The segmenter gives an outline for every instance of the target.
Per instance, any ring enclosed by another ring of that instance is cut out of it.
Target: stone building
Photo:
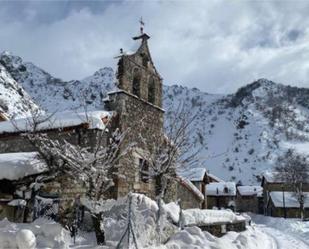
[[[147,179],[140,173],[143,167],[147,169],[148,162],[143,159],[147,153],[152,153],[150,144],[157,139],[162,138],[164,134],[163,127],[163,121],[164,111],[162,108],[162,79],[156,69],[152,60],[148,45],[148,39],[151,37],[145,33],[141,32],[141,35],[132,38],[141,42],[139,48],[133,54],[126,54],[122,52],[119,57],[117,74],[118,84],[118,90],[108,93],[108,97],[105,103],[107,110],[117,113],[117,121],[114,125],[124,131],[129,130],[127,137],[126,135],[124,146],[130,143],[136,143],[136,151],[132,153],[131,160],[123,159],[120,163],[122,166],[118,168],[118,175],[115,180],[115,185],[113,193],[115,198],[123,196],[131,191],[145,194],[153,198],[155,194],[154,183],[152,179]]]
[[[293,192],[292,186],[280,180],[276,176],[276,172],[272,172],[268,171],[263,174],[261,185],[263,188],[263,193],[264,213],[266,215],[270,215],[274,212],[270,212],[269,209],[271,198],[271,193],[274,192]],[[305,192],[309,192],[309,183],[304,183],[303,186],[303,191]],[[279,213],[283,214],[282,212]]]
[[[263,188],[260,186],[238,186],[237,188],[236,209],[239,212],[244,212],[263,213]]]
[[[34,147],[23,137],[23,133],[29,130],[28,119],[19,119],[13,124],[9,121],[0,122],[0,186],[1,206],[0,217],[5,216],[14,221],[29,221],[34,217],[28,216],[29,210],[33,210],[34,201],[34,197],[30,187],[35,181],[36,177],[48,176],[46,164],[39,160]],[[108,124],[113,118],[111,113],[104,111],[97,111],[93,112],[87,112],[87,119],[84,113],[79,113],[69,112],[56,114],[52,119],[42,123],[38,128],[38,132],[44,132],[52,139],[64,139],[74,145],[78,145],[84,147],[93,147],[98,138],[107,141],[108,135],[106,131]],[[81,185],[66,175],[62,175],[45,183],[36,194],[36,199],[40,199],[42,209],[46,209],[43,204],[43,199],[49,199],[48,205],[53,205],[49,202],[55,202],[60,213],[73,203],[76,198],[85,194],[85,188]],[[27,204],[19,206],[17,200],[24,200]]]
[[[204,197],[204,200],[201,206],[203,208],[207,208],[207,196],[205,191],[206,187],[207,184],[215,182],[223,182],[223,180],[209,173],[206,168],[195,168],[191,169],[187,169],[179,174],[184,178],[188,180],[201,192]]]
[[[177,177],[176,194],[176,199],[180,201],[180,205],[182,209],[201,208],[203,208],[204,200],[205,202],[205,198],[204,196],[196,186],[191,182],[189,180],[182,177]]]
[[[293,192],[277,191],[272,191],[269,195],[269,200],[266,206],[266,211],[265,209],[266,215],[267,215],[275,217],[296,218],[301,218],[300,210],[300,206],[299,202]],[[309,218],[309,192],[305,192],[304,195],[304,218]]]
[[[234,210],[235,210],[236,203],[236,187],[235,182],[214,182],[206,185],[206,189],[207,203],[207,209],[211,209],[215,207],[220,209],[221,208],[228,208]]]

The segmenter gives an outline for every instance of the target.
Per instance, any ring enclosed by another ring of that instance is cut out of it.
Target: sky
[[[178,1],[160,0],[79,1],[59,0],[27,1],[29,0],[9,1],[0,0],[0,51],[9,51],[37,65],[53,75],[66,80],[81,79],[91,75],[101,67],[116,67],[117,60],[113,57],[118,55],[120,47],[125,51],[132,51],[138,45],[131,38],[139,33],[139,20],[142,15],[145,25],[144,31],[151,36],[149,44],[154,62],[166,85],[179,84],[190,87],[195,87],[210,93],[234,93],[238,88],[261,78],[266,78],[275,82],[309,88],[309,0],[276,0],[272,1],[260,0],[182,0]]]

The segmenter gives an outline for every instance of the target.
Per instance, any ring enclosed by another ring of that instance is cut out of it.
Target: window
[[[148,102],[149,102],[153,104],[155,103],[155,82],[153,78],[150,78],[148,85]]]
[[[143,66],[147,68],[148,66],[149,59],[148,59],[147,55],[143,54],[141,54],[142,58],[142,62]]]
[[[132,93],[137,96],[140,97],[140,83],[141,77],[138,69],[135,68],[133,74],[132,90]]]
[[[140,181],[147,183],[149,180],[149,165],[147,161],[143,159],[140,158],[139,161],[140,177]]]

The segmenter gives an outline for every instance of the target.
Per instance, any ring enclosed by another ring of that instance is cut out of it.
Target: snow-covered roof
[[[220,178],[210,173],[207,173],[207,176],[217,182],[223,182],[225,181]]]
[[[206,169],[204,168],[193,168],[188,170],[184,170],[178,174],[182,175],[181,176],[191,181],[203,181],[204,177],[206,173]]]
[[[92,111],[87,113],[65,112],[57,113],[53,115],[48,119],[38,125],[38,130],[45,130],[76,126],[83,124],[87,124],[89,129],[100,129],[105,130],[106,125],[102,119],[111,117],[111,112],[103,111]],[[7,133],[12,133],[22,131],[26,131],[31,130],[31,125],[32,123],[30,118],[26,118],[22,119],[13,120],[13,124],[11,121],[5,121],[0,123],[0,134]],[[47,115],[42,116],[42,120],[46,119]]]
[[[47,170],[46,166],[43,162],[38,159],[38,154],[35,152],[22,152],[20,153],[8,153],[0,154],[0,179],[15,180],[21,179],[21,178],[32,175],[41,173]]]
[[[238,186],[237,189],[240,195],[243,196],[249,196],[258,195],[256,196],[261,197],[263,193],[263,188],[260,186]]]
[[[5,121],[9,120],[8,116],[3,112],[0,111],[0,123],[1,121]]]
[[[189,180],[180,176],[178,176],[178,178],[181,184],[182,184],[190,191],[196,195],[199,199],[204,200],[204,196],[198,188]]]
[[[211,196],[236,196],[236,187],[235,182],[216,182],[214,183],[210,183],[205,186],[206,190],[206,195]]]
[[[299,208],[299,206],[300,206],[296,196],[295,196],[293,192],[292,192],[273,191],[269,193],[271,199],[275,207],[279,207],[281,208],[285,206],[287,208]],[[309,192],[304,192],[304,197],[305,195],[304,202],[304,206],[305,208],[309,208]]]
[[[269,171],[267,171],[263,173],[263,176],[267,182],[272,183],[281,183],[282,181],[277,177],[276,176],[277,172]]]

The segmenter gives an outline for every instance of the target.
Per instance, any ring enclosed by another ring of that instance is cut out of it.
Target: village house
[[[183,177],[178,176],[177,179],[178,184],[176,185],[177,187],[177,200],[179,200],[179,203],[182,209],[199,208],[203,208],[203,205],[205,201],[205,197],[203,193],[190,181],[187,179]]]
[[[244,212],[263,213],[263,188],[260,186],[237,186],[236,211],[240,212]]]
[[[205,190],[206,185],[213,182],[223,182],[223,180],[209,173],[206,168],[194,168],[190,169],[187,169],[180,173],[180,175],[184,178],[188,180],[201,192],[204,197],[204,200],[202,204],[202,208],[207,208],[207,198]]]
[[[271,199],[271,196],[279,196],[283,197],[285,193],[289,192],[293,192],[292,186],[284,182],[276,177],[276,172],[275,172],[268,171],[263,174],[261,185],[263,188],[263,192],[264,214],[267,215],[272,215],[277,214],[275,215],[281,214],[281,217],[284,217],[284,212],[279,211],[275,211],[276,207]],[[309,183],[304,183],[303,186],[303,191],[305,192],[309,192]],[[276,192],[276,195],[271,193]],[[283,206],[283,201],[282,204]]]
[[[224,208],[224,209],[228,208],[234,210],[235,210],[236,202],[235,204],[236,198],[236,186],[235,182],[214,182],[206,185],[206,189],[207,203],[207,207],[208,209],[219,208],[219,209]]]
[[[0,123],[0,183],[1,187],[0,190],[2,214],[0,212],[0,217],[7,217],[12,220],[22,222],[31,221],[34,217],[29,217],[28,213],[33,210],[34,198],[31,187],[35,182],[37,177],[48,176],[47,165],[38,159],[38,154],[33,146],[23,137],[23,133],[32,129],[28,118],[13,121],[5,121]],[[89,147],[93,146],[98,138],[97,134],[100,133],[100,139],[107,140],[108,136],[107,128],[108,124],[113,118],[112,113],[104,111],[93,111],[95,112],[82,113],[68,112],[55,114],[52,118],[41,123],[37,128],[37,132],[46,132],[51,139],[61,138],[74,145],[78,145],[84,147]],[[40,198],[44,198],[57,203],[57,209],[65,209],[69,203],[73,203],[77,196],[82,196],[86,193],[84,188],[65,175],[61,175],[56,179],[44,183],[36,194],[36,199]],[[19,202],[16,200],[24,200],[24,202]],[[63,202],[59,202],[60,198]]]
[[[266,205],[266,215],[275,217],[296,218],[301,218],[300,211],[300,204],[295,193],[287,191],[288,192],[282,191],[273,191],[269,193],[269,200],[267,204]],[[309,192],[305,192],[304,195],[304,218],[309,218]]]

